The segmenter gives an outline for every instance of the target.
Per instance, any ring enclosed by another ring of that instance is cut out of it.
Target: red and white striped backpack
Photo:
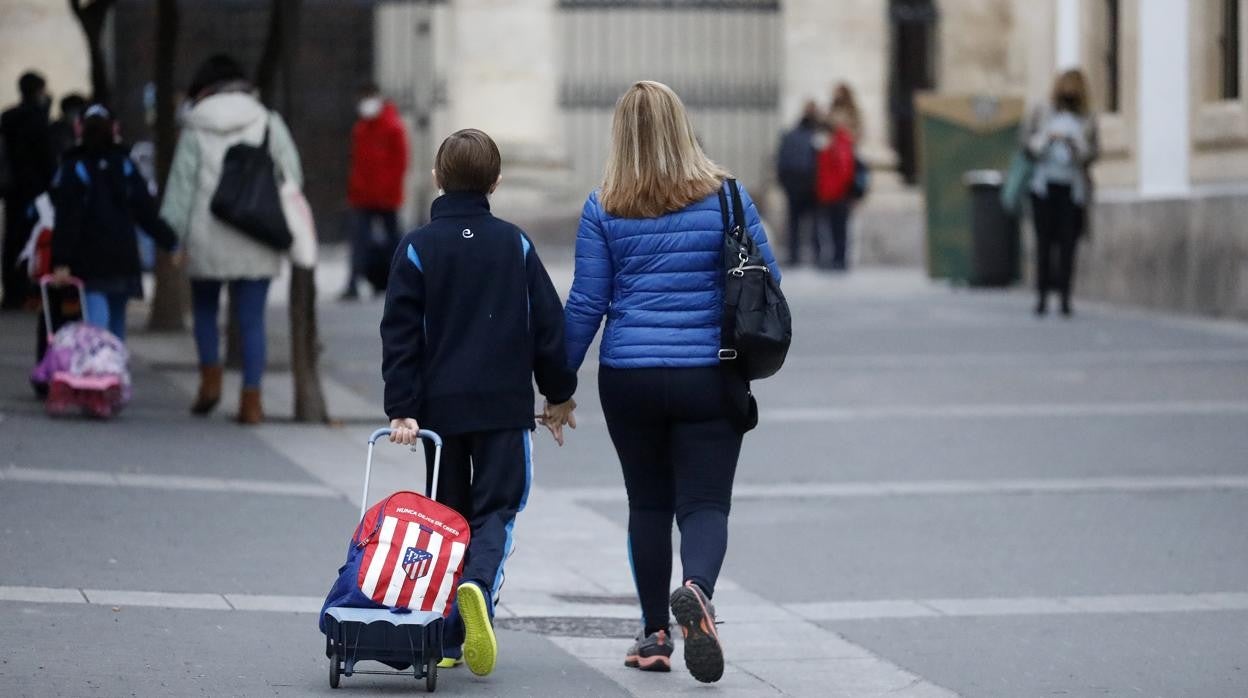
[[[465,554],[470,538],[469,526],[462,514],[417,492],[400,491],[392,494],[368,510],[357,528],[348,551],[347,561],[326,601],[325,607],[388,608],[449,614],[452,600],[461,576]]]

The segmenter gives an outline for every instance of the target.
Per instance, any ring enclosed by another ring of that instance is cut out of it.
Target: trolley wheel
[[[340,684],[340,666],[338,653],[335,651],[330,655],[329,684],[333,689],[337,689]]]
[[[438,663],[432,659],[427,660],[425,681],[426,685],[426,691],[430,693],[436,692],[438,671]]]

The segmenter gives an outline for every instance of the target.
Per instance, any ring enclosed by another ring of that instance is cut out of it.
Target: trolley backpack
[[[417,492],[399,490],[369,508],[362,516],[348,547],[346,563],[341,567],[320,614],[320,629],[327,633],[326,610],[335,607],[424,611],[448,615],[459,582],[470,535],[469,524],[459,512]],[[368,467],[371,472],[373,442],[389,430],[380,430],[370,439]],[[436,461],[430,495],[436,496],[439,457]],[[368,478],[366,474],[364,495],[367,499]]]

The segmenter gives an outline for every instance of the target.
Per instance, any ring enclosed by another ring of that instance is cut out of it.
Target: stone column
[[[828,107],[835,84],[844,80],[855,91],[866,131],[862,151],[877,167],[892,168],[897,159],[889,141],[888,98],[889,29],[887,4],[876,0],[838,0],[835,4],[822,0],[789,0],[783,3],[783,41],[785,56],[780,118],[785,128],[795,124],[805,99],[815,99],[823,109]]]
[[[36,70],[47,79],[49,91],[56,100],[73,91],[90,95],[90,64],[84,35],[67,2],[53,0],[6,0],[0,4],[0,83],[0,109],[14,105],[19,99],[17,84],[19,76],[27,70]],[[53,118],[58,113],[54,107]]]
[[[1149,0],[1138,4],[1139,26],[1137,64],[1137,122],[1138,166],[1140,194],[1145,197],[1165,197],[1185,194],[1190,188],[1190,132],[1189,9],[1187,0]]]
[[[457,0],[450,6],[452,28],[447,66],[450,128],[478,127],[494,137],[507,160],[517,162],[550,160],[558,148],[557,129],[558,118],[556,62],[559,50],[555,30],[554,0]]]
[[[1080,40],[1080,22],[1082,9],[1080,0],[1057,0],[1056,5],[1055,30],[1055,67],[1058,71],[1077,66],[1081,63]]]

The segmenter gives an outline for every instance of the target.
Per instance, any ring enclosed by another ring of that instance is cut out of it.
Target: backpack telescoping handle
[[[42,306],[45,322],[45,329],[50,343],[55,332],[52,320],[50,299],[48,290],[50,286],[62,283],[59,278],[51,274],[46,274],[39,278],[39,285],[41,294]],[[70,276],[64,282],[75,287],[79,295],[81,314],[83,322],[88,322],[85,284],[80,278]]]
[[[443,443],[441,437],[433,431],[422,429],[417,432],[418,438],[428,441],[434,445],[434,461],[431,485],[426,493],[429,498],[436,501],[440,474],[440,463]],[[360,516],[362,522],[368,507],[368,496],[375,443],[380,439],[389,436],[393,430],[389,428],[380,428],[373,432],[368,441],[368,451]],[[413,452],[417,449],[413,447]]]

